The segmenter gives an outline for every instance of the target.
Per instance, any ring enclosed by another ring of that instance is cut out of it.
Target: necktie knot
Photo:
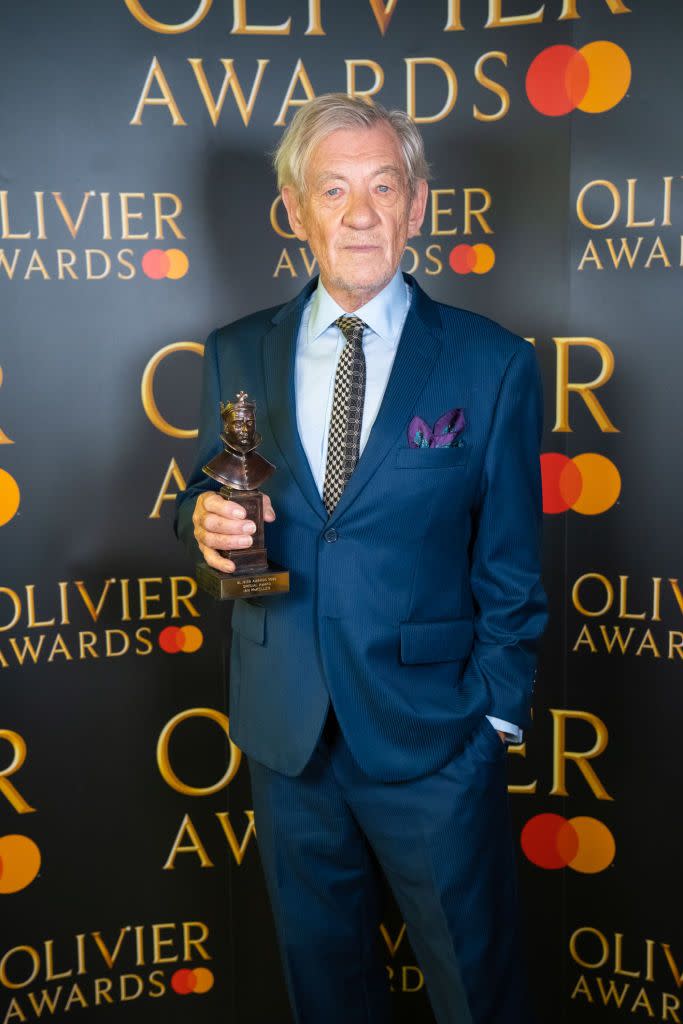
[[[335,325],[339,327],[346,340],[353,344],[361,341],[363,332],[367,325],[359,317],[351,315],[342,315],[335,320]]]

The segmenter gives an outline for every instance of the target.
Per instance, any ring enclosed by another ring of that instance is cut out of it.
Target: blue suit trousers
[[[505,746],[484,715],[456,756],[434,773],[408,781],[387,783],[370,778],[357,766],[331,711],[312,757],[299,776],[285,776],[249,758],[258,845],[268,887],[291,1005],[297,1024],[387,1024],[391,1020],[388,978],[377,939],[380,920],[377,863],[381,867],[402,913],[438,1024],[531,1024],[532,1018],[520,944],[514,851],[509,814]]]

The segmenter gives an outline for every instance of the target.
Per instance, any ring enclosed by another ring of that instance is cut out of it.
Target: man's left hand
[[[501,730],[497,730],[499,736],[504,745],[507,741],[506,737],[506,734],[502,731]]]

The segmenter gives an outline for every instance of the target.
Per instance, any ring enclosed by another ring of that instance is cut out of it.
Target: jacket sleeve
[[[202,472],[202,468],[211,458],[223,449],[219,437],[222,427],[220,412],[220,397],[221,393],[217,353],[217,329],[208,335],[204,350],[200,407],[200,423],[196,458],[185,489],[178,494],[176,501],[174,528],[176,535],[184,544],[195,561],[201,560],[201,554],[195,540],[192,517],[196,500],[201,493],[208,490],[219,490],[219,484]]]
[[[483,686],[491,696],[487,714],[525,729],[530,723],[530,708],[536,671],[537,647],[548,621],[548,602],[541,580],[542,499],[540,465],[540,449],[543,421],[543,402],[541,380],[534,347],[524,341],[510,358],[500,386],[484,458],[481,481],[474,512],[473,539],[470,550],[470,581],[474,602],[474,644],[464,672],[471,687]]]

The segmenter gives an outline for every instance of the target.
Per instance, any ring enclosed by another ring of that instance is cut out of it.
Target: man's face
[[[399,265],[407,239],[418,232],[423,219],[428,190],[426,182],[420,179],[411,200],[404,165],[397,137],[389,126],[380,125],[370,128],[340,129],[327,136],[313,152],[306,168],[307,194],[302,198],[290,187],[283,188],[282,195],[292,229],[298,238],[308,242],[319,266],[322,282],[335,299],[349,312],[368,301],[389,282]]]

